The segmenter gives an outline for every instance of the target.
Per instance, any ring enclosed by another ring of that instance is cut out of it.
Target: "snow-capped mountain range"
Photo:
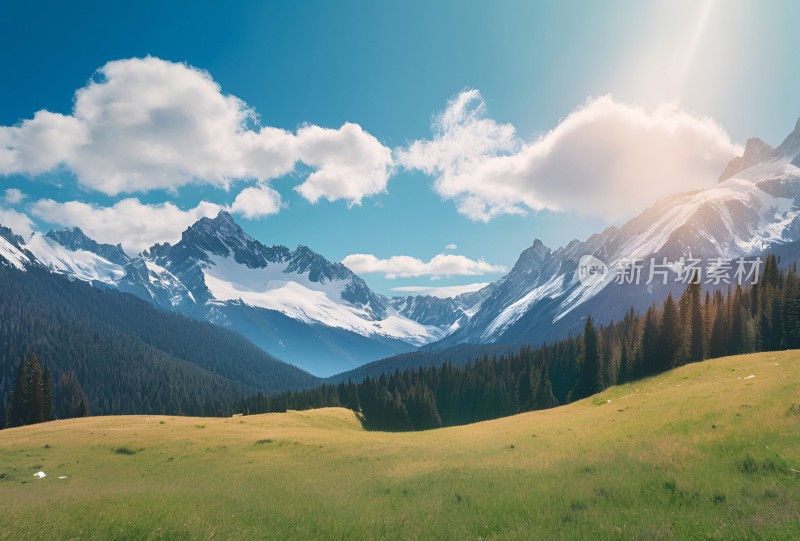
[[[0,226],[0,261],[19,269],[41,268],[135,295],[160,307],[232,328],[272,354],[323,377],[367,362],[422,347],[439,349],[463,343],[536,343],[579,331],[588,313],[603,321],[620,318],[631,305],[640,310],[685,287],[681,282],[637,287],[614,283],[615,272],[625,260],[667,257],[672,263],[682,258],[737,258],[790,247],[800,239],[800,120],[795,129],[777,149],[757,139],[748,140],[743,156],[734,158],[712,188],[666,197],[620,227],[611,227],[581,242],[577,240],[553,251],[538,240],[522,253],[510,273],[479,291],[448,299],[420,296],[387,298],[372,291],[364,281],[341,263],[333,263],[307,247],[266,246],[246,234],[226,211],[213,219],[203,218],[185,231],[177,244],[158,244],[132,258],[118,246],[97,243],[75,228],[36,234],[27,240]],[[602,278],[584,286],[575,271],[584,255],[593,255],[610,267]]]
[[[442,326],[409,318],[387,298],[372,291],[361,278],[340,263],[333,263],[303,245],[293,250],[283,246],[267,247],[245,233],[228,212],[222,211],[215,219],[203,218],[183,232],[181,241],[174,245],[158,244],[132,258],[118,246],[97,243],[77,228],[52,231],[44,235],[35,233],[26,241],[6,229],[0,240],[0,256],[17,268],[41,267],[83,281],[133,294],[163,308],[230,327],[241,332],[268,352],[321,375],[329,375],[369,361],[414,349],[419,346],[442,338],[453,323]]]

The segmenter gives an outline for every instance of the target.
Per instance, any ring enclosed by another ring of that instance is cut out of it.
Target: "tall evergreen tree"
[[[43,421],[49,421],[53,419],[54,409],[53,393],[52,374],[48,365],[46,367],[42,376],[43,409]]]
[[[517,379],[516,387],[515,391],[517,407],[517,412],[523,412],[530,411],[532,408],[533,395],[532,384],[532,375],[530,370],[526,366],[520,373]]]
[[[690,328],[689,351],[689,362],[695,362],[700,361],[704,359],[706,355],[706,336],[704,316],[704,312],[702,304],[702,286],[696,273],[688,288],[690,299],[690,313],[689,322]]]
[[[89,408],[88,399],[81,386],[76,374],[70,371],[61,375],[56,386],[56,414],[58,418],[63,419],[88,416],[89,412]]]
[[[573,390],[572,397],[575,400],[587,397],[601,390],[600,353],[597,330],[596,330],[591,316],[587,316],[586,322],[583,335],[583,353],[579,371],[578,379]]]
[[[731,329],[729,341],[729,352],[734,355],[744,353],[749,350],[749,341],[747,325],[745,319],[745,309],[743,303],[743,299],[741,286],[737,285],[734,295],[731,301]]]
[[[532,390],[531,405],[531,410],[538,410],[552,408],[559,404],[553,393],[548,368],[546,363],[542,363],[532,366],[530,374],[530,386]]]
[[[658,350],[655,356],[656,362],[656,371],[659,372],[669,369],[677,365],[679,360],[678,355],[680,347],[681,337],[678,308],[670,292],[664,304],[661,322],[659,327]]]
[[[649,375],[655,373],[658,369],[659,364],[658,359],[659,354],[658,350],[659,346],[659,321],[655,306],[651,306],[645,314],[636,369],[633,374],[635,378]]]
[[[14,388],[11,393],[6,415],[6,423],[8,427],[20,426],[39,423],[49,419],[47,412],[48,404],[52,402],[52,393],[50,381],[43,381],[40,364],[36,355],[30,352],[21,362],[16,375]]]
[[[7,409],[6,422],[8,427],[25,426],[28,422],[29,413],[32,391],[30,387],[31,383],[27,376],[28,372],[28,357],[25,357],[20,364],[16,374],[14,387],[12,389]]]
[[[441,427],[442,423],[440,415],[438,411],[435,398],[430,388],[427,385],[419,383],[413,387],[406,401],[406,407],[411,424],[415,430],[427,430]]]
[[[29,372],[31,395],[31,400],[29,413],[28,424],[33,424],[45,421],[44,414],[45,404],[42,386],[42,376],[40,364],[35,354],[31,354],[29,365]]]
[[[631,358],[627,340],[622,340],[620,347],[620,358],[618,376],[618,383],[622,384],[631,380]]]

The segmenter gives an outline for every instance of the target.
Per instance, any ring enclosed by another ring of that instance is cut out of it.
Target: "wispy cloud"
[[[455,286],[444,286],[440,287],[428,286],[405,286],[393,288],[390,291],[407,294],[418,295],[428,295],[441,298],[451,298],[466,293],[476,292],[490,284],[487,282]]]
[[[514,125],[498,123],[487,116],[486,106],[478,90],[471,89],[458,94],[434,121],[432,139],[415,141],[406,148],[395,151],[399,164],[435,177],[435,189],[442,197],[456,202],[459,212],[474,220],[487,221],[501,214],[524,214],[530,210],[549,209],[601,216],[613,220],[628,216],[662,196],[713,184],[727,161],[741,151],[722,128],[710,118],[692,115],[672,105],[663,105],[651,111],[615,101],[611,96],[592,98],[569,115],[552,130],[535,140],[526,141],[517,136]]]
[[[439,254],[435,256],[428,262],[406,255],[393,256],[385,259],[381,259],[371,254],[353,254],[343,258],[342,263],[357,273],[382,273],[388,279],[411,277],[430,276],[434,278],[452,276],[472,276],[506,272],[506,268],[500,265],[492,265],[483,259],[473,260],[462,255],[446,254]]]
[[[16,188],[9,188],[5,190],[3,198],[6,203],[10,205],[15,205],[21,203],[27,196],[20,190]]]

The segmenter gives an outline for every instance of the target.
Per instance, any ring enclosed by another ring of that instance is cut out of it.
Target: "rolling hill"
[[[616,387],[567,406],[472,425],[415,433],[365,432],[352,411],[330,409],[236,418],[116,417],[78,419],[0,431],[0,491],[3,495],[3,533],[8,538],[105,538],[152,539],[236,538],[417,539],[654,539],[677,538],[732,539],[798,539],[800,525],[800,351],[786,351],[725,358],[688,365],[659,376]],[[38,470],[48,474],[44,479],[32,477]]]

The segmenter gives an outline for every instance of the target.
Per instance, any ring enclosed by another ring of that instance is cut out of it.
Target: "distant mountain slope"
[[[391,306],[395,308],[400,314],[425,325],[431,325],[441,329],[448,335],[467,322],[493,290],[492,283],[479,291],[462,294],[452,298],[440,298],[428,295],[424,295],[400,297],[394,297],[390,300]]]
[[[672,195],[661,200],[621,227],[610,227],[582,242],[576,240],[553,251],[537,240],[522,253],[510,273],[494,283],[474,315],[441,341],[428,345],[423,349],[443,349],[465,343],[538,343],[579,331],[587,314],[591,314],[603,322],[618,319],[632,306],[639,310],[662,301],[669,292],[678,293],[684,285],[673,281],[675,274],[665,286],[657,281],[648,285],[651,258],[676,262],[682,257],[701,259],[704,267],[715,258],[733,259],[744,256],[757,256],[800,240],[800,169],[797,164],[800,154],[800,125],[799,121],[796,130],[775,150],[762,143],[751,140],[743,157],[734,159],[723,174],[723,181],[706,190]],[[586,286],[580,283],[576,272],[581,256],[594,255],[610,267],[603,279]],[[640,286],[614,283],[616,273],[626,260],[641,259],[644,263]]]
[[[518,351],[520,347],[510,344],[464,344],[441,350],[423,350],[401,354],[369,363],[352,370],[329,377],[325,379],[325,383],[333,383],[360,382],[369,377],[378,378],[395,372],[437,366],[447,363],[455,365],[461,365],[479,360],[486,356],[490,358],[505,356]]]
[[[0,225],[0,266],[10,267],[22,270],[31,267],[36,266],[36,259],[25,247],[23,238],[15,234],[8,228]]]
[[[24,355],[31,350],[53,371],[55,378],[69,369],[75,371],[89,397],[91,411],[96,414],[145,413],[189,414],[213,414],[229,407],[231,400],[257,391],[270,392],[309,387],[319,380],[305,372],[271,357],[239,335],[210,324],[196,321],[178,314],[167,313],[129,295],[97,288],[37,269],[26,272],[0,267],[0,398],[4,400],[12,385],[14,371]]]
[[[48,232],[46,236],[52,239],[65,248],[71,251],[84,251],[93,253],[104,258],[112,263],[123,266],[131,260],[124,251],[121,245],[101,244],[86,236],[80,228],[72,227]]]

